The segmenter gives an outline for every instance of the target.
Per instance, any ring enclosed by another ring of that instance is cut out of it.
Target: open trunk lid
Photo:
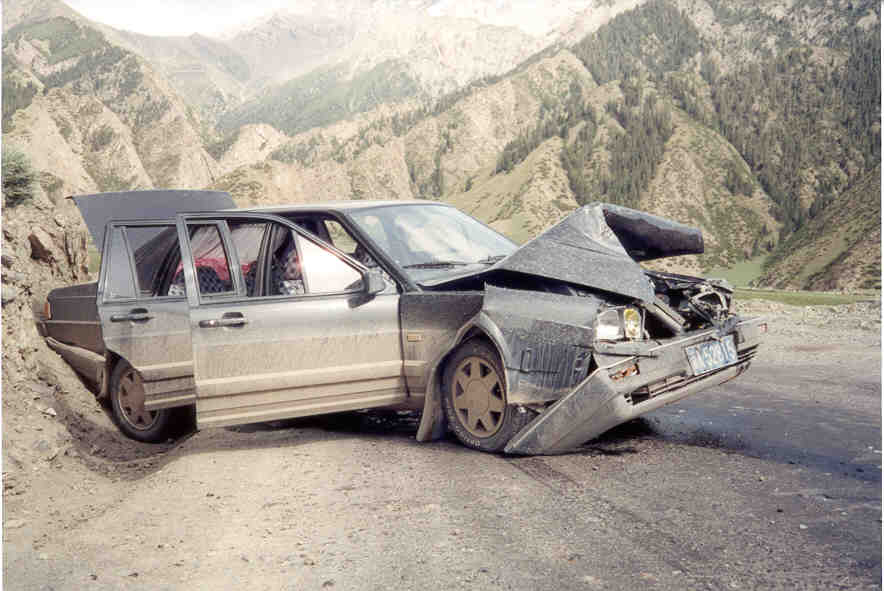
[[[135,191],[112,192],[87,195],[71,196],[80,212],[97,248],[102,252],[105,227],[107,222],[115,220],[155,220],[174,219],[177,213],[211,211],[234,208],[235,204],[229,193],[220,191],[184,190],[145,190]]]

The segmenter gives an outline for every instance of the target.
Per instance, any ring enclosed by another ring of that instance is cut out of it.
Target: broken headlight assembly
[[[595,329],[596,339],[609,341],[624,340],[637,340],[642,338],[644,333],[643,313],[636,307],[616,307],[599,312],[595,322]]]

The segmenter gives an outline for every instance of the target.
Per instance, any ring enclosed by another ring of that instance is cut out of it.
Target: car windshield
[[[350,212],[352,219],[367,234],[417,283],[452,275],[467,273],[492,264],[515,251],[518,247],[505,237],[471,217],[450,206],[427,204],[413,204],[360,209]]]

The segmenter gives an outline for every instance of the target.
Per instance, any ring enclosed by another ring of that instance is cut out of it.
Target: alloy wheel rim
[[[140,376],[131,368],[122,377],[120,383],[119,399],[118,401],[122,417],[131,428],[141,431],[146,431],[153,427],[157,420],[158,411],[148,411],[144,409],[145,395],[144,387]]]
[[[479,356],[469,356],[461,362],[454,373],[454,379],[452,397],[454,409],[460,424],[472,435],[482,438],[491,437],[500,430],[503,421],[506,404],[502,382],[495,367]]]

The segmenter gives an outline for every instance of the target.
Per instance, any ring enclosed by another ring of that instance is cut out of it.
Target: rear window
[[[158,226],[134,226],[126,228],[126,232],[134,257],[139,297],[153,297],[178,294],[169,294],[169,287],[163,283],[168,274],[169,266],[173,263],[177,264],[180,259],[180,255],[177,232],[174,226]]]
[[[116,227],[111,233],[107,261],[107,267],[104,298],[108,300],[135,299],[135,293],[129,255],[122,228]]]

